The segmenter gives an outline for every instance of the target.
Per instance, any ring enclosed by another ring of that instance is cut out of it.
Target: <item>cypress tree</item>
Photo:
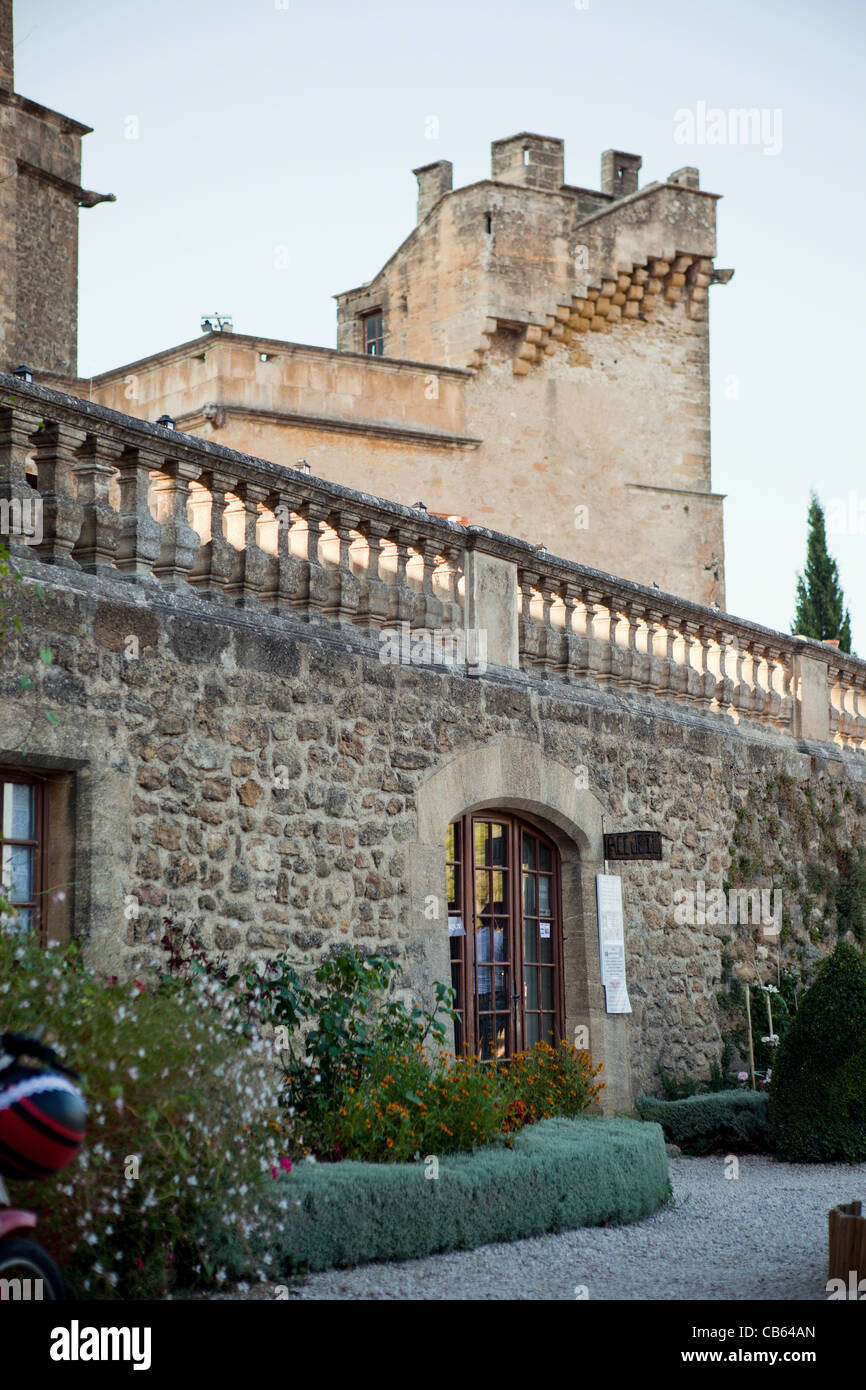
[[[791,631],[819,640],[838,639],[840,650],[849,654],[851,648],[850,614],[844,603],[844,596],[840,585],[836,561],[829,555],[827,547],[824,511],[816,495],[812,492],[809,506],[807,556],[804,574],[797,574],[796,611]]]

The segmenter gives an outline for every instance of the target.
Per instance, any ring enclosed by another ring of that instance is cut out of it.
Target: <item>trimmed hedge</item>
[[[769,1148],[768,1125],[768,1096],[764,1093],[738,1089],[691,1096],[680,1100],[670,1101],[642,1095],[636,1102],[636,1107],[643,1120],[653,1121],[661,1125],[667,1139],[690,1154],[701,1154],[715,1150],[748,1149],[765,1151]]]
[[[770,1132],[774,1150],[780,1158],[793,1162],[866,1161],[866,962],[861,952],[847,942],[839,942],[832,955],[822,963],[811,986],[802,995],[794,1020],[779,1046],[770,1089]]]
[[[409,1164],[377,1164],[346,1161],[336,1164],[300,1164],[275,1180],[271,1220],[252,1237],[247,1252],[221,1244],[214,1252],[229,1276],[290,1274],[381,1260],[401,1260],[584,1226],[633,1221],[652,1214],[671,1194],[662,1129],[630,1120],[584,1117],[542,1121],[515,1134],[512,1150],[498,1143],[472,1153],[439,1158],[438,1178],[425,1178],[425,1160]]]

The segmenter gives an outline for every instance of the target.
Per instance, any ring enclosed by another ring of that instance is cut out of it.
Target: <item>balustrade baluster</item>
[[[83,512],[81,504],[73,495],[75,466],[78,451],[86,438],[85,430],[47,421],[33,436],[42,514],[41,519],[42,541],[32,548],[42,562],[77,570],[79,565],[72,557],[72,551],[81,531]],[[37,496],[28,486],[31,499]]]
[[[12,555],[22,555],[29,547],[24,537],[34,535],[39,522],[38,509],[41,505],[37,492],[27,480],[26,462],[33,448],[32,437],[41,425],[41,416],[33,411],[16,407],[0,409],[0,502],[5,504],[0,511],[3,529],[0,537]]]
[[[533,669],[538,665],[540,641],[536,616],[533,612],[533,605],[535,601],[535,592],[539,583],[539,574],[520,568],[518,572],[518,582],[520,593],[520,608],[518,624],[519,665],[524,669]]]
[[[433,587],[433,576],[439,554],[439,543],[434,537],[420,536],[413,543],[415,551],[421,558],[423,568],[422,572],[419,614],[421,624],[428,630],[441,630],[443,626],[444,606]]]
[[[269,495],[267,487],[240,479],[233,488],[237,501],[225,509],[235,534],[236,547],[231,573],[224,587],[224,594],[238,607],[256,607],[269,569],[269,557],[257,544],[258,505]]]
[[[187,590],[187,575],[193,564],[200,548],[199,536],[186,518],[190,483],[198,480],[200,473],[198,464],[185,460],[163,458],[154,486],[158,519],[161,523],[161,548],[153,572],[168,590]]]
[[[443,621],[445,626],[452,631],[461,631],[465,628],[464,604],[460,591],[460,582],[463,571],[463,547],[453,542],[447,542],[439,548],[442,561],[435,574],[435,578],[439,585],[439,595],[443,608]]]
[[[143,447],[126,447],[115,462],[119,473],[120,513],[120,532],[115,559],[116,569],[130,582],[155,584],[159,582],[152,570],[159,556],[162,543],[162,527],[150,512],[151,474],[160,472],[163,462],[162,455]]]
[[[78,538],[71,553],[73,558],[85,571],[96,574],[115,573],[114,562],[122,527],[121,516],[109,502],[109,488],[115,474],[119,454],[118,445],[89,433],[77,454],[77,460],[73,467],[78,489],[77,501],[81,509],[82,523]]]
[[[390,601],[388,617],[388,626],[397,625],[407,622],[414,627],[418,605],[418,596],[416,590],[410,584],[407,571],[409,557],[410,541],[399,523],[390,528],[388,535],[388,547],[383,553],[388,567],[392,574],[389,597]]]
[[[225,534],[226,494],[236,486],[233,475],[214,469],[202,473],[200,485],[193,484],[192,507],[196,530],[200,537],[200,547],[187,578],[199,596],[216,601],[226,601],[225,587],[230,581],[235,569],[237,550]]]

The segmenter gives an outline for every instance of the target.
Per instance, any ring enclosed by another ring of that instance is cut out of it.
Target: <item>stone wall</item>
[[[165,915],[198,923],[208,947],[237,959],[281,949],[310,966],[341,944],[392,953],[405,964],[407,985],[423,992],[434,978],[448,978],[442,844],[431,858],[429,838],[453,817],[480,804],[519,808],[555,836],[563,853],[567,1026],[589,1025],[593,1052],[606,1063],[610,1103],[625,1104],[635,1089],[653,1084],[658,1060],[704,1075],[720,1053],[721,940],[731,929],[674,925],[673,890],[699,879],[718,884],[727,870],[737,807],[750,783],[784,771],[800,783],[813,777],[811,757],[772,731],[740,731],[640,696],[502,674],[472,679],[430,669],[386,665],[358,638],[293,629],[282,622],[133,594],[129,586],[77,576],[47,588],[41,600],[29,585],[15,601],[26,636],[13,639],[6,657],[0,740],[3,763],[16,762],[26,729],[27,765],[67,772],[74,782],[78,807],[73,929],[105,968],[134,972],[145,967]],[[659,828],[668,838],[663,864],[622,866],[631,1018],[611,1020],[603,1011],[592,882],[600,864],[601,815],[607,829]],[[827,744],[818,754],[822,770],[838,784],[864,787],[864,759],[844,756]],[[443,902],[438,921],[424,916],[431,892]],[[23,693],[17,677],[24,671],[37,675],[37,690]],[[50,646],[54,661],[40,670],[38,645]],[[574,792],[576,768],[585,768],[586,791]],[[55,726],[41,719],[40,708],[57,713]]]

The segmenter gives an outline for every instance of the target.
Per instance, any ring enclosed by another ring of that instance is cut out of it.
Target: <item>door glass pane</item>
[[[508,971],[503,967],[494,967],[495,981],[495,991],[496,1007],[497,1011],[502,1011],[510,1008],[511,1002],[508,996],[507,979]]]
[[[507,862],[506,848],[507,844],[506,833],[506,827],[501,824],[492,824],[491,829],[491,864],[498,866],[505,866]]]
[[[475,824],[473,832],[475,861],[477,865],[484,865],[487,861],[487,849],[488,827],[486,823],[480,822]]]
[[[490,875],[483,870],[476,870],[475,878],[476,884],[476,910],[480,917],[490,911]]]
[[[552,852],[549,846],[539,840],[538,845],[539,860],[538,865],[540,870],[548,873],[552,871]]]
[[[538,959],[537,938],[537,929],[534,921],[526,921],[524,924],[524,956],[526,961],[534,962]],[[544,945],[546,943],[542,943],[542,950]]]
[[[478,1023],[479,1045],[479,1051],[481,1058],[485,1060],[489,1059],[494,1055],[493,1046],[493,1017],[489,1015],[479,1015]]]
[[[533,1046],[540,1040],[540,1024],[539,1015],[530,1013],[526,1017],[526,1041],[527,1047]]]
[[[524,832],[523,837],[523,867],[532,870],[536,869],[536,841],[534,837]]]
[[[528,1010],[537,1010],[539,1006],[538,1003],[538,967],[526,966],[524,971],[525,989],[525,1008]]]
[[[547,1010],[553,1010],[553,969],[541,969],[541,991],[542,1009]]]
[[[544,917],[550,917],[551,913],[551,880],[549,877],[539,876],[538,881],[538,906],[539,916]]]
[[[534,875],[530,874],[524,874],[523,886],[524,908],[524,915],[533,917],[537,915],[536,894],[536,879]]]
[[[454,824],[450,824],[446,834],[446,860],[454,860],[456,857],[456,837]]]
[[[494,922],[494,961],[499,962],[507,962],[509,958],[508,941],[507,922]]]
[[[552,938],[553,927],[552,920],[548,925],[550,934],[546,936],[541,935],[540,943],[541,953],[540,958],[543,963],[552,964],[554,959],[553,952],[553,936]]]
[[[2,834],[4,839],[35,839],[34,813],[35,807],[35,788],[30,785],[15,783],[6,783],[3,787],[3,825]]]
[[[479,925],[476,931],[475,941],[476,963],[476,992],[479,997],[479,1009],[483,1010],[491,1007],[490,1000],[492,984],[490,963],[491,959],[491,952],[490,929],[489,925]]]
[[[507,913],[508,909],[506,894],[506,874],[501,871],[494,871],[491,876],[492,882],[493,910],[496,915],[502,915]]]
[[[511,1055],[510,1029],[510,1020],[508,1016],[498,1015],[495,1020],[494,1043],[494,1055],[500,1059]]]
[[[457,884],[457,865],[449,865],[446,869],[446,877],[448,904],[450,912],[457,912],[457,902],[458,891]]]
[[[554,1047],[556,1043],[555,1030],[555,1022],[553,1014],[542,1015],[542,1039]]]

